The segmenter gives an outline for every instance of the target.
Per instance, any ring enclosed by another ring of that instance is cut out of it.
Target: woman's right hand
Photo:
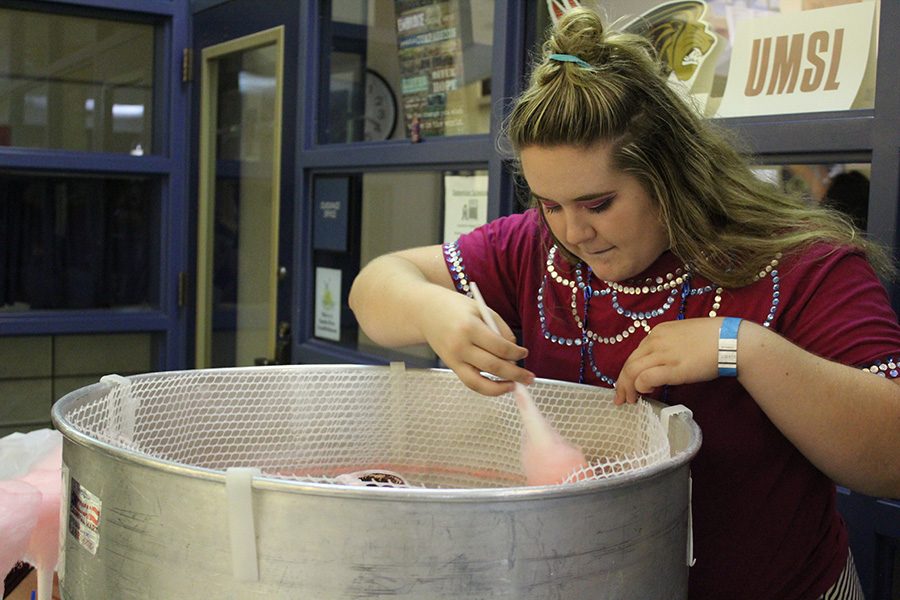
[[[534,380],[534,374],[514,364],[527,356],[527,350],[515,343],[515,336],[508,326],[495,312],[491,312],[502,335],[494,334],[483,321],[475,300],[457,291],[444,262],[442,246],[436,245],[405,250],[374,259],[357,276],[351,288],[349,302],[360,326],[373,341],[386,347],[400,347],[427,342],[447,366],[454,371],[469,388],[486,395],[500,395],[513,389],[513,382],[528,384]],[[498,382],[482,376],[483,371],[502,379]]]
[[[515,363],[527,357],[527,349],[516,344],[515,335],[506,323],[492,310],[491,314],[501,333],[497,335],[485,324],[475,301],[467,296],[435,285],[426,295],[429,299],[421,304],[423,309],[419,314],[419,326],[427,342],[447,366],[455,372],[466,386],[479,393],[494,396],[513,391],[514,381],[528,385],[534,381],[534,374]],[[494,380],[484,376],[482,372],[492,374],[501,380]]]

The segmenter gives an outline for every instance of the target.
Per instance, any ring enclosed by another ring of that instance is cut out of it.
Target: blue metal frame
[[[126,18],[154,24],[157,28],[157,66],[156,71],[154,143],[156,153],[140,157],[116,154],[18,148],[0,148],[0,168],[59,173],[84,173],[155,175],[160,177],[160,251],[158,309],[127,309],[52,311],[33,311],[0,314],[0,335],[61,335],[75,333],[113,333],[145,331],[165,335],[157,359],[159,369],[175,369],[184,367],[184,348],[183,309],[178,306],[177,291],[178,274],[186,269],[188,248],[185,242],[185,219],[187,156],[187,136],[182,124],[188,121],[187,93],[181,82],[181,48],[187,47],[189,38],[188,0],[59,0],[53,3],[40,1],[5,3],[7,7],[50,13],[74,14],[92,17]]]
[[[900,39],[896,34],[900,24],[900,1],[882,0],[880,4],[879,43],[876,77],[875,112],[875,123],[872,130],[872,174],[868,221],[870,225],[870,235],[893,249],[894,256],[900,261],[900,239],[896,233],[900,224],[900,151],[900,96],[897,92],[900,87],[900,71],[897,67],[896,59],[900,54]],[[900,315],[900,280],[893,284],[892,300],[895,311]]]
[[[4,8],[24,9],[47,13],[77,14],[85,16],[104,16],[118,18],[124,16],[115,13],[127,13],[126,18],[154,16],[170,17],[174,18],[187,15],[188,0],[4,0]],[[92,14],[91,9],[97,9]]]
[[[177,167],[172,157],[158,155],[147,155],[139,157],[121,154],[77,152],[73,151],[0,147],[0,167],[33,171],[47,171],[77,173],[138,174],[167,174]]]
[[[69,311],[45,310],[19,313],[8,319],[4,316],[0,324],[3,336],[30,335],[59,335],[81,333],[113,333],[145,331],[167,333],[171,325],[170,317],[166,312],[159,310],[135,310],[95,309],[91,310]]]
[[[828,112],[808,114],[725,118],[717,120],[720,124],[735,131],[754,148],[765,149],[766,154],[815,153],[852,152],[870,150],[872,146],[872,135],[874,124],[874,110],[858,110],[849,115],[845,112]],[[823,123],[827,123],[827,127],[823,127]]]
[[[492,125],[490,135],[492,150],[489,162],[489,208],[488,219],[519,211],[512,176],[504,164],[504,160],[496,151],[494,143],[500,132],[500,126],[506,114],[507,104],[506,99],[514,97],[521,88],[527,64],[525,60],[531,10],[536,7],[530,3],[512,2],[497,2],[495,8],[493,37],[495,48],[501,48],[500,52],[494,52],[492,68]],[[538,3],[541,7],[545,3]]]
[[[161,269],[165,276],[161,284],[162,306],[169,318],[169,330],[163,344],[165,355],[165,369],[180,369],[186,367],[186,318],[187,305],[179,306],[179,286],[180,274],[189,272],[190,249],[186,242],[188,238],[188,204],[191,196],[188,192],[190,147],[189,134],[190,128],[182,125],[191,120],[189,83],[182,82],[181,50],[191,48],[191,36],[189,6],[187,0],[174,0],[177,10],[164,32],[171,38],[163,47],[169,58],[164,64],[168,65],[169,100],[166,104],[168,111],[165,115],[168,125],[168,155],[173,166],[168,172],[169,184],[163,195],[168,195],[163,204],[163,230],[161,245],[166,251]]]
[[[127,12],[162,15],[174,17],[186,15],[187,5],[187,0],[52,0],[53,4],[65,4],[81,8],[86,7],[94,7],[104,11],[115,10]],[[52,2],[45,2],[47,5]]]
[[[900,586],[900,582],[892,582],[894,562],[900,554],[900,501],[876,498],[855,493],[839,487],[837,501],[840,512],[847,522],[850,534],[850,541],[865,597],[870,600],[896,600],[892,595],[892,588]]]

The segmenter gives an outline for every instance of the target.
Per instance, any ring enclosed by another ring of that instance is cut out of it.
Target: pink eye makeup
[[[607,208],[615,197],[615,194],[609,194],[602,196],[589,196],[575,200],[574,204],[591,212],[597,213],[601,212]],[[562,207],[557,203],[538,196],[534,196],[536,200],[540,203],[542,209],[548,214],[552,214],[560,211]]]
[[[606,209],[615,197],[616,195],[612,194],[603,197],[584,202],[582,205],[588,210],[594,212],[599,212]]]
[[[552,202],[541,200],[540,203],[543,209],[547,213],[553,213],[558,212],[561,208],[559,204]]]

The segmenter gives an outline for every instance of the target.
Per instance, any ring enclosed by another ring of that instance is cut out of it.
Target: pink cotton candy
[[[25,553],[26,560],[40,570],[45,569],[52,573],[55,569],[58,558],[59,547],[61,488],[61,476],[60,467],[58,463],[56,468],[43,468],[33,471],[22,477],[21,481],[30,484],[39,490],[41,494],[37,515],[37,522]]]
[[[53,575],[56,569],[59,556],[60,510],[62,489],[61,472],[62,453],[60,447],[52,450],[35,465],[33,470],[20,479],[40,490],[41,498],[38,508],[37,521],[25,552],[25,560],[35,566],[37,573],[37,600],[50,600],[52,593]]]
[[[44,456],[33,465],[29,471],[33,472],[49,470],[59,473],[61,471],[62,459],[62,444],[57,444],[49,448]]]
[[[0,492],[7,491],[6,495],[0,494],[0,567],[5,567],[4,575],[17,560],[25,560],[36,567],[38,600],[50,600],[52,593],[53,574],[58,563],[60,523],[62,448],[62,435],[54,430],[37,430],[26,434],[14,433],[0,439]]]
[[[521,384],[517,384],[514,394],[522,417],[523,433],[521,452],[521,461],[527,484],[534,486],[556,484],[561,483],[576,471],[587,466],[588,462],[581,450],[563,438],[546,420],[534,404],[527,391]]]
[[[582,452],[561,438],[555,443],[538,446],[530,442],[527,436],[523,440],[521,454],[522,467],[528,485],[534,486],[558,484],[565,480],[576,471],[587,467],[587,460]]]
[[[40,491],[33,486],[21,481],[8,481],[0,481],[0,581],[15,565],[18,561],[23,559],[30,537],[37,522],[41,495]]]
[[[546,420],[534,403],[528,390],[520,383],[515,383],[514,396],[521,415],[523,430],[521,454],[522,467],[528,485],[545,485],[561,483],[578,469],[587,466],[587,460],[579,449],[561,437]],[[470,289],[483,320],[489,329],[499,336],[500,332],[476,283],[470,281]]]

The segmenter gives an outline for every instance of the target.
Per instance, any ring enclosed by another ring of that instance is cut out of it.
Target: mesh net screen
[[[450,371],[405,369],[397,365],[391,367],[297,366],[199,370],[149,374],[126,378],[114,376],[108,392],[84,402],[74,403],[60,415],[62,420],[89,437],[152,457],[185,465],[223,471],[231,467],[256,467],[266,476],[324,483],[344,482],[345,474],[361,471],[388,471],[402,476],[405,486],[433,488],[493,488],[525,485],[519,455],[521,432],[520,418],[512,396],[486,397],[468,389]],[[539,409],[562,436],[581,448],[591,465],[574,473],[565,481],[612,477],[661,462],[669,457],[669,442],[649,402],[615,407],[610,390],[582,385],[540,380],[529,388]]]

